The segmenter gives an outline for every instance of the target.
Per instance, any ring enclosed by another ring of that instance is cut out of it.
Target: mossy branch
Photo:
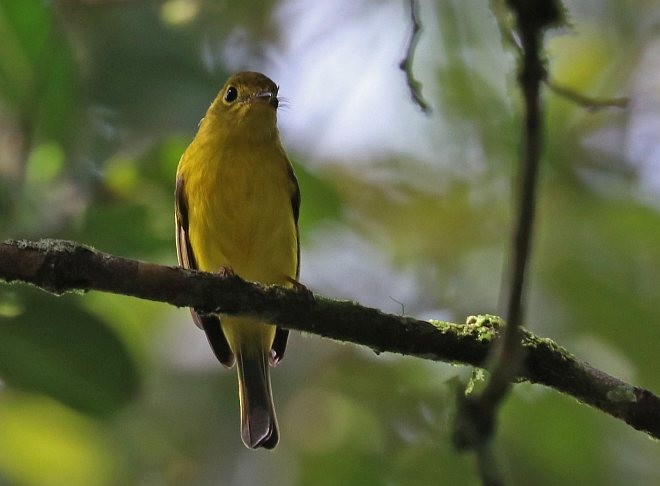
[[[258,316],[283,327],[366,346],[377,352],[391,352],[427,359],[482,367],[495,340],[504,326],[499,318],[492,316],[469,317],[465,324],[420,320],[410,317],[389,314],[348,301],[340,301],[276,286],[265,286],[247,282],[235,276],[223,277],[208,273],[126,259],[98,251],[88,246],[69,241],[44,239],[37,241],[6,241],[0,244],[0,281],[28,283],[58,295],[68,292],[97,290],[168,303],[180,307],[192,307],[207,313],[218,312]],[[523,328],[523,345],[526,350],[523,368],[517,379],[548,386],[601,410],[656,438],[660,438],[660,398],[648,390],[631,385],[581,362],[551,340],[538,337]]]

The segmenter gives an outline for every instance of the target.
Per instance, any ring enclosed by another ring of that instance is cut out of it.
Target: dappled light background
[[[487,1],[420,1],[423,30],[413,69],[433,110],[428,117],[413,103],[399,65],[410,33],[408,2],[400,0],[296,0],[38,1],[6,0],[0,3],[0,234],[1,238],[69,238],[124,256],[174,265],[173,198],[175,168],[202,115],[230,73],[245,69],[263,71],[280,85],[279,129],[301,183],[302,282],[324,295],[355,300],[394,313],[462,322],[470,314],[500,312],[512,214],[514,176],[520,150],[520,100],[516,86],[516,53],[504,44]],[[275,451],[248,451],[240,441],[235,372],[221,368],[187,310],[98,292],[57,298],[18,285],[0,287],[0,485],[195,485],[479,484],[473,458],[454,452],[450,441],[455,395],[468,380],[481,381],[469,368],[388,355],[293,332],[285,361],[272,374],[282,439]],[[628,107],[591,110],[545,89],[546,136],[526,324],[536,334],[550,337],[595,366],[641,386],[660,392],[660,318],[660,5],[654,0],[566,1],[569,25],[547,34],[548,69],[553,82],[599,99],[630,97]],[[548,389],[524,384],[516,386],[501,412],[496,448],[511,484],[659,484],[660,448],[655,442],[615,420]]]

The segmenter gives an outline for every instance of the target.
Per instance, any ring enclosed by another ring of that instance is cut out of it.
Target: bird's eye
[[[236,88],[232,86],[231,86],[227,88],[224,98],[226,102],[230,103],[234,102],[237,98],[238,96],[238,92]]]

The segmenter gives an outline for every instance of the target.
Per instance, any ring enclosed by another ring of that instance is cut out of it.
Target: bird
[[[176,245],[179,266],[226,275],[236,275],[248,281],[292,287],[298,283],[300,264],[299,220],[300,190],[292,165],[283,148],[277,126],[278,86],[263,73],[244,71],[230,76],[200,121],[196,135],[181,157],[176,171],[175,204]],[[237,366],[242,441],[249,448],[274,448],[280,439],[273,403],[269,369],[280,362],[285,352],[289,331],[256,318],[224,314],[202,315],[191,308],[193,322],[204,331],[215,356],[226,367]]]

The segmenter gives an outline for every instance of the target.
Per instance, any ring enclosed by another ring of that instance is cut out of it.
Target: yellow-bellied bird
[[[180,159],[176,181],[176,237],[178,260],[181,266],[210,272],[233,273],[249,281],[290,286],[297,280],[299,271],[299,244],[298,219],[300,195],[296,177],[281,144],[277,127],[278,87],[265,75],[254,72],[241,72],[230,77],[213,102],[200,123],[197,134]],[[289,331],[253,318],[224,315],[202,316],[191,310],[194,321],[205,333],[216,357],[228,368],[237,362],[242,440],[248,448],[273,448],[278,443],[279,434],[272,399],[269,370],[283,358]]]

